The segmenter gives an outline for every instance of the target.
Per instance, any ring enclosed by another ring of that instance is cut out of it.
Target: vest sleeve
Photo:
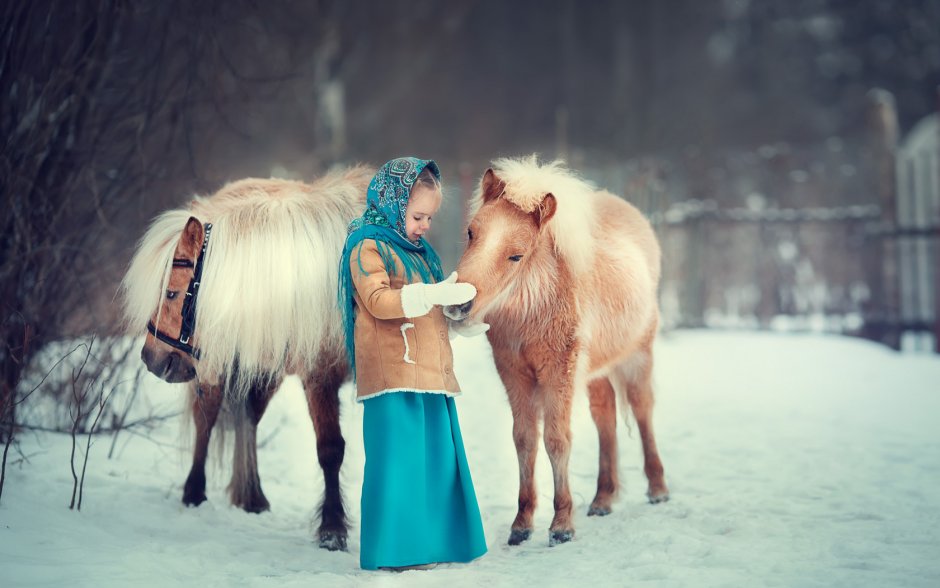
[[[401,289],[392,289],[389,277],[374,240],[363,240],[352,252],[350,256],[350,267],[352,279],[357,293],[362,304],[367,311],[376,318],[384,320],[405,317],[401,300]]]

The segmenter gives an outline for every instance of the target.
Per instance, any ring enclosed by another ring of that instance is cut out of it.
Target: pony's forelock
[[[162,295],[168,284],[174,252],[184,226],[192,213],[186,209],[176,209],[162,213],[151,224],[145,234],[138,243],[135,253],[120,286],[125,331],[130,334],[140,334],[154,314],[161,306]]]
[[[547,194],[551,193],[556,199],[557,207],[554,217],[548,221],[544,229],[551,235],[557,252],[565,258],[574,273],[579,274],[589,270],[594,251],[595,206],[593,197],[597,188],[566,167],[563,161],[540,162],[536,153],[522,158],[500,158],[492,162],[493,172],[506,184],[502,197],[526,213],[531,213],[537,209]],[[470,204],[470,216],[476,215],[482,205],[482,186],[475,192]]]

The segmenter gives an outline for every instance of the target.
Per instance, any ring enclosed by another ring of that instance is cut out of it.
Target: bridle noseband
[[[184,259],[173,259],[173,267],[195,267],[193,277],[190,281],[182,307],[182,322],[179,337],[175,338],[157,329],[152,320],[148,322],[148,331],[157,339],[170,346],[186,353],[198,360],[200,356],[200,350],[189,343],[195,328],[195,320],[196,302],[202,275],[204,260],[212,227],[212,223],[205,223],[204,228],[204,237],[203,244],[194,266],[191,261]]]

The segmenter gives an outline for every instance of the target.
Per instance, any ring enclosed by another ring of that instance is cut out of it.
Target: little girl
[[[361,502],[361,538],[360,561],[362,569],[432,567],[435,562],[468,562],[487,552],[481,520],[463,445],[454,399],[461,392],[454,374],[448,326],[440,306],[467,302],[477,293],[471,284],[457,284],[455,272],[444,281],[439,258],[424,237],[442,201],[439,169],[434,161],[408,157],[395,159],[382,166],[369,185],[365,214],[351,223],[340,265],[340,296],[344,311],[347,352],[356,375],[357,398],[364,406],[363,434],[366,459]]]

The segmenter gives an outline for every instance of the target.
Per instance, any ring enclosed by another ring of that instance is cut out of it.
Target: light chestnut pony
[[[654,340],[659,318],[656,294],[660,271],[660,249],[650,224],[634,206],[577,178],[558,162],[541,165],[535,156],[522,159],[499,159],[485,173],[472,203],[467,248],[456,269],[460,280],[474,284],[478,295],[469,303],[444,309],[451,319],[485,321],[492,325],[487,334],[498,370],[507,392],[513,416],[513,436],[521,469],[518,508],[508,543],[515,546],[530,537],[536,498],[534,471],[540,415],[544,422],[544,443],[553,468],[555,513],[548,536],[551,545],[573,538],[572,502],[567,473],[571,442],[570,417],[573,396],[586,388],[599,435],[600,459],[597,492],[587,514],[608,515],[617,489],[616,397],[632,408],[642,442],[650,503],[669,499],[652,427],[653,392],[651,385]]]
[[[131,333],[142,333],[150,321],[141,356],[150,371],[167,382],[191,382],[189,402],[196,430],[193,463],[184,487],[183,503],[195,506],[205,501],[205,464],[211,432],[223,405],[228,407],[235,427],[235,452],[229,491],[231,502],[251,513],[269,509],[257,472],[256,429],[270,399],[285,376],[296,373],[302,380],[317,440],[317,455],[326,482],[318,532],[321,547],[333,550],[346,548],[347,526],[338,479],[346,445],[340,429],[338,389],[348,376],[340,314],[336,299],[338,284],[337,262],[345,240],[347,224],[364,209],[366,188],[374,170],[357,167],[330,173],[311,184],[277,179],[247,179],[229,184],[208,198],[196,197],[188,207],[168,211],[156,218],[139,244],[122,285],[126,323]],[[184,322],[185,298],[194,299],[195,318]],[[195,296],[187,296],[187,289],[199,281]],[[201,265],[201,279],[194,279]]]

